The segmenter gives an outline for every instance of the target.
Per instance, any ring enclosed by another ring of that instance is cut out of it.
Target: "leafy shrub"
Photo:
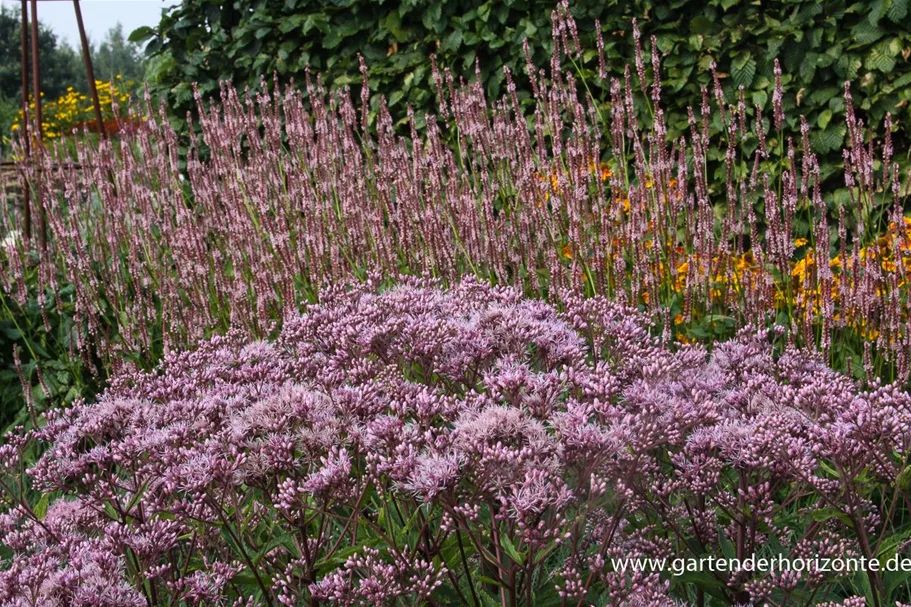
[[[49,407],[69,406],[78,398],[96,393],[106,374],[98,374],[97,361],[82,359],[76,339],[77,330],[73,321],[72,286],[65,286],[56,294],[49,289],[42,293],[31,290],[23,300],[17,301],[0,292],[0,427],[4,432],[14,426],[36,424],[40,414]],[[34,287],[39,283],[35,268],[29,268],[21,283]]]
[[[419,116],[437,112],[429,56],[458,76],[478,75],[488,96],[495,99],[506,92],[505,66],[517,77],[517,96],[531,100],[532,86],[522,75],[526,60],[522,42],[528,41],[533,65],[545,65],[550,56],[553,0],[518,0],[482,3],[436,0],[384,3],[352,0],[326,2],[291,0],[285,2],[192,0],[170,10],[157,27],[136,31],[133,38],[147,40],[158,67],[152,76],[156,92],[165,94],[177,120],[196,109],[191,84],[197,83],[204,98],[218,94],[219,81],[231,81],[237,88],[260,86],[260,77],[276,73],[282,82],[303,81],[308,66],[321,72],[325,84],[335,87],[360,84],[358,55],[362,53],[371,69],[371,92],[385,95],[392,117],[407,125],[405,106],[409,104]],[[800,115],[817,128],[811,141],[827,177],[839,171],[840,151],[846,140],[845,107],[839,91],[845,81],[861,82],[854,93],[866,124],[881,124],[889,111],[895,116],[896,141],[907,150],[911,95],[911,34],[907,0],[880,0],[870,3],[841,0],[773,0],[758,2],[664,0],[623,2],[574,1],[569,9],[580,24],[578,30],[560,32],[564,42],[576,37],[586,51],[578,60],[589,90],[602,105],[610,102],[607,80],[598,82],[597,38],[603,34],[608,75],[620,78],[636,47],[630,23],[638,17],[646,39],[653,35],[664,61],[666,96],[665,117],[672,137],[687,132],[687,106],[699,107],[702,87],[713,87],[708,67],[715,61],[723,87],[730,100],[743,86],[749,119],[754,119],[756,103],[769,115],[775,86],[774,59],[781,58],[787,115],[784,136],[800,137]],[[645,104],[636,104],[640,120],[651,119]],[[772,142],[784,155],[784,139]],[[723,156],[715,159],[723,179]],[[721,132],[720,120],[712,128]]]
[[[0,598],[8,605],[30,600],[98,605],[187,604],[381,605],[406,604],[667,605],[700,589],[723,603],[757,601],[813,603],[814,597],[846,597],[844,586],[884,606],[904,597],[904,587],[886,573],[871,573],[865,582],[833,572],[715,573],[677,580],[652,571],[624,573],[612,568],[612,558],[750,554],[891,557],[907,538],[906,463],[911,447],[911,396],[891,385],[864,392],[808,354],[789,349],[776,359],[765,335],[746,332],[709,353],[701,346],[672,352],[653,340],[638,313],[604,300],[563,293],[564,313],[512,290],[466,281],[447,291],[412,279],[386,291],[369,286],[333,290],[287,323],[276,343],[246,341],[237,332],[215,338],[191,353],[172,354],[155,373],[121,375],[99,401],[52,412],[46,427],[8,440],[2,449],[6,512],[0,519],[0,537],[13,554],[0,576]],[[27,475],[44,496],[35,506],[22,499],[21,454],[35,444],[47,450]]]

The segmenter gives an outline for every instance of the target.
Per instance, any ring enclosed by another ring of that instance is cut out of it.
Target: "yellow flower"
[[[753,266],[752,253],[748,251],[742,255],[738,255],[734,256],[733,263],[735,270],[738,275],[742,273]]]
[[[810,267],[814,264],[812,255],[808,252],[806,256],[795,264],[790,275],[801,279],[801,282],[805,277]]]

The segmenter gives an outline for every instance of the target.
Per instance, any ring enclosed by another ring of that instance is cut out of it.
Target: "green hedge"
[[[362,52],[370,68],[370,89],[387,97],[392,114],[401,119],[408,103],[420,114],[437,110],[429,56],[436,53],[440,65],[451,68],[456,76],[473,77],[476,59],[490,95],[504,92],[503,66],[509,66],[519,80],[520,96],[528,97],[522,41],[528,39],[538,65],[546,64],[551,50],[551,13],[556,6],[549,0],[505,0],[482,3],[458,0],[412,0],[407,2],[274,0],[186,0],[164,17],[158,27],[136,30],[132,39],[149,41],[148,51],[155,59],[152,89],[165,95],[178,118],[193,108],[191,82],[198,82],[204,96],[216,95],[220,79],[253,86],[277,73],[281,81],[302,80],[308,64],[330,85],[360,85],[357,54]],[[672,136],[686,130],[686,107],[699,105],[701,87],[710,84],[709,64],[715,61],[731,100],[740,84],[745,87],[748,104],[760,104],[769,116],[774,83],[773,60],[779,57],[785,73],[785,108],[791,132],[798,137],[801,113],[814,128],[813,144],[831,174],[837,171],[845,130],[843,122],[843,81],[853,80],[855,101],[867,123],[880,127],[887,111],[891,111],[897,124],[893,138],[900,153],[908,149],[911,88],[911,21],[907,0],[876,0],[872,2],[797,0],[735,0],[628,2],[580,0],[571,4],[586,54],[581,68],[594,95],[604,102],[607,88],[596,77],[598,59],[594,40],[595,20],[601,20],[610,73],[620,76],[633,55],[632,19],[638,17],[645,41],[654,34],[663,57],[665,104]]]

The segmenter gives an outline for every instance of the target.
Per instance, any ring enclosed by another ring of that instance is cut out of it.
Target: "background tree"
[[[136,44],[127,40],[121,24],[117,23],[114,27],[110,28],[97,49],[93,48],[92,53],[96,78],[102,80],[111,80],[120,75],[123,79],[137,82],[143,79],[144,71],[141,48]]]
[[[55,33],[39,22],[38,46],[41,65],[41,86],[46,98],[55,98],[65,92],[69,86],[85,88],[85,70],[79,55],[74,49],[64,42],[60,41]],[[16,10],[8,10],[5,6],[0,8],[0,97],[21,104],[21,74],[20,13]]]

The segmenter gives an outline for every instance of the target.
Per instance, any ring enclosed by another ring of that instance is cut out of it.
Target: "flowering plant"
[[[98,127],[92,102],[87,95],[76,90],[72,87],[68,87],[66,93],[55,100],[42,103],[42,138],[47,139],[55,139],[87,129],[91,132],[98,132]],[[129,105],[130,92],[134,87],[133,81],[125,81],[118,74],[113,81],[95,80],[105,131],[110,134],[119,132],[122,121],[126,119]],[[24,112],[20,110],[12,127],[13,132],[19,131],[24,120]],[[36,109],[35,100],[29,102],[29,111],[33,116]]]
[[[775,605],[851,598],[847,587],[882,607],[907,596],[897,580],[877,571],[859,579],[826,571],[712,574],[677,579],[659,571],[620,571],[616,558],[758,554],[887,557],[907,551],[908,456],[911,449],[911,396],[888,384],[865,392],[806,352],[773,350],[767,333],[746,330],[708,353],[701,345],[672,350],[652,337],[638,312],[604,300],[563,291],[559,309],[508,288],[494,288],[469,279],[445,290],[411,278],[392,288],[335,288],[286,324],[276,342],[248,341],[237,331],[205,342],[196,351],[170,355],[156,372],[122,374],[98,401],[50,412],[45,427],[8,437],[0,452],[5,510],[0,519],[0,539],[10,554],[0,575],[0,603],[14,605],[260,604],[265,605],[669,605],[710,596],[726,604],[762,601]],[[23,475],[24,456],[36,444],[46,451]]]
[[[908,313],[911,231],[903,229],[910,185],[892,148],[892,118],[886,117],[884,141],[874,144],[846,86],[845,199],[829,196],[807,123],[800,141],[784,140],[784,75],[776,68],[775,93],[764,107],[748,108],[744,95],[726,93],[716,70],[686,135],[671,140],[662,109],[661,57],[655,40],[650,45],[634,30],[635,60],[623,79],[609,79],[605,67],[598,76],[611,91],[609,111],[600,112],[584,93],[585,72],[572,71],[582,53],[567,5],[561,3],[553,18],[554,55],[547,73],[528,61],[527,74],[535,90],[533,115],[526,117],[511,84],[501,100],[488,101],[477,82],[460,85],[449,71],[431,70],[440,106],[423,131],[410,121],[410,137],[401,137],[382,102],[373,127],[366,83],[359,106],[346,90],[327,93],[318,77],[308,79],[303,90],[264,87],[246,96],[225,83],[218,104],[197,95],[199,125],[183,166],[178,137],[164,113],[148,105],[132,114],[154,117],[118,141],[84,141],[71,148],[58,146],[25,172],[49,221],[49,253],[41,256],[38,290],[61,308],[74,308],[74,342],[86,359],[101,358],[107,371],[123,359],[148,362],[235,325],[262,337],[325,282],[346,282],[369,272],[431,274],[452,282],[467,274],[547,297],[565,287],[597,294],[650,313],[662,330],[682,341],[712,342],[729,338],[743,325],[784,325],[791,343],[818,348],[832,366],[859,378],[908,379],[911,375],[911,317]],[[0,285],[20,307],[36,295],[21,278],[35,251],[25,242],[0,250]],[[725,174],[710,176],[705,168],[712,153],[724,153]],[[0,213],[0,228],[22,230],[22,215]],[[712,124],[722,124],[724,137],[709,139]],[[86,169],[68,170],[71,151]],[[642,105],[653,119],[640,121]]]

